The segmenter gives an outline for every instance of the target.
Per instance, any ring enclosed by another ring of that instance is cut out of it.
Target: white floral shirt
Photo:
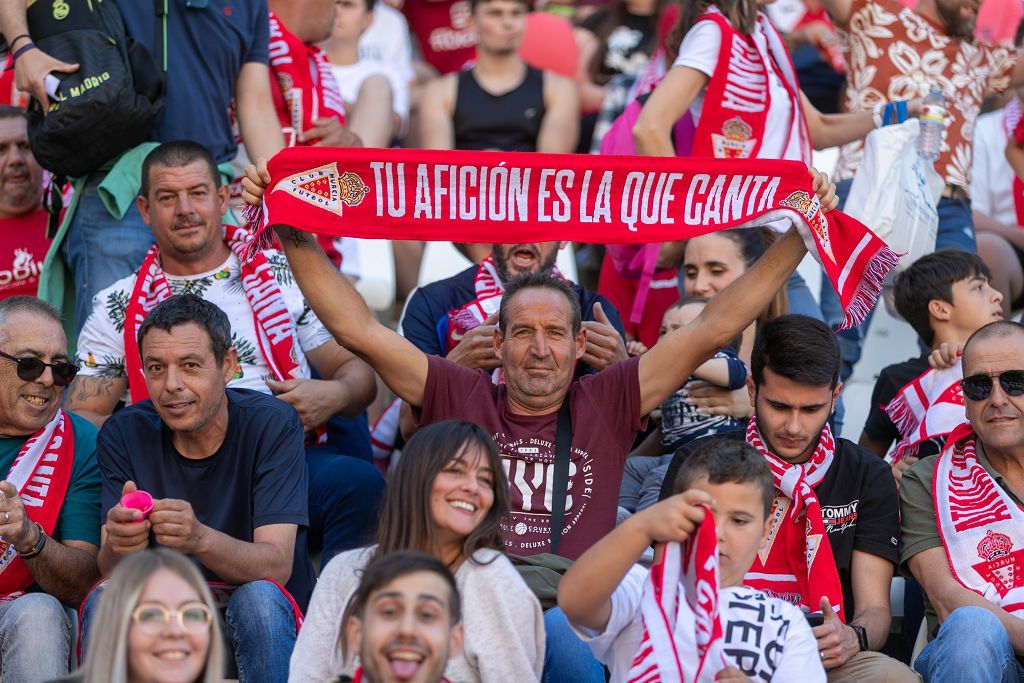
[[[239,354],[235,374],[228,386],[235,388],[244,388],[269,393],[265,380],[273,375],[259,350],[253,313],[243,290],[237,256],[232,252],[224,263],[212,271],[190,276],[165,275],[172,294],[193,293],[217,305],[228,315],[232,329],[232,344]],[[81,376],[125,377],[124,327],[127,304],[135,284],[136,274],[131,274],[99,292],[93,300],[93,310],[79,335],[77,357]],[[311,374],[304,354],[330,341],[332,337],[305,302],[283,254],[272,250],[264,250],[265,254],[277,281],[295,327],[295,348],[304,351],[298,354],[301,376],[308,378]],[[123,397],[126,404],[131,402],[127,391]]]
[[[935,168],[948,184],[970,189],[971,181],[973,129],[983,98],[992,91],[1000,91],[1008,87],[1016,56],[1015,50],[975,41],[962,41],[949,36],[944,30],[895,0],[853,0],[851,15],[845,29],[848,39],[846,109],[850,111],[872,110],[878,103],[926,96],[932,85],[938,85],[943,91],[947,109],[946,132]],[[852,177],[861,159],[863,144],[859,141],[842,146],[836,176],[841,179]]]

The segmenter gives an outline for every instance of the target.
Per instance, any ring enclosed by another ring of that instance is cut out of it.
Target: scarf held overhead
[[[760,452],[770,467],[776,488],[786,497],[775,497],[770,517],[771,525],[764,548],[760,550],[744,580],[744,584],[797,605],[807,612],[819,612],[821,597],[827,597],[834,611],[845,624],[847,619],[840,580],[818,500],[813,489],[823,481],[835,457],[835,442],[828,424],[824,426],[817,445],[809,460],[800,464],[790,464],[770,451],[761,437],[755,417],[750,420],[745,440]]]
[[[704,520],[685,543],[665,543],[662,559],[652,567],[641,598],[642,640],[627,677],[628,683],[693,683],[714,681],[717,675],[725,666],[722,649],[723,631],[718,608],[719,580],[719,561],[715,523],[711,510],[706,508]]]
[[[260,212],[247,212],[257,227],[257,244],[264,244],[269,226],[289,225],[315,233],[363,238],[491,243],[502,240],[510,242],[574,241],[592,243],[643,243],[680,240],[723,229],[755,226],[786,218],[796,225],[809,251],[816,256],[839,295],[846,313],[843,328],[859,323],[873,306],[887,274],[899,257],[861,223],[837,211],[823,214],[806,167],[799,162],[770,160],[737,160],[492,152],[341,148],[292,148],[281,151],[269,161],[270,180]]]

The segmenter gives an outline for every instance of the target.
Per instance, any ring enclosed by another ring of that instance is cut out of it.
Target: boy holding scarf
[[[748,390],[755,413],[745,432],[734,432],[731,438],[743,439],[760,452],[772,470],[776,491],[765,547],[757,554],[744,584],[799,605],[804,612],[821,613],[822,623],[813,628],[819,656],[832,681],[917,681],[917,677],[904,665],[877,652],[888,638],[891,616],[888,593],[898,553],[899,518],[895,484],[884,461],[847,440],[834,438],[827,422],[842,388],[839,382],[840,355],[835,335],[825,324],[805,316],[786,315],[763,325],[754,344]],[[689,452],[679,451],[669,469],[666,481],[674,480],[673,473]]]
[[[1024,573],[1021,569],[1021,544],[1024,540],[1022,501],[1024,483],[1024,328],[1019,323],[999,321],[983,327],[968,338],[962,358],[964,403],[969,424],[960,425],[948,436],[942,454],[920,460],[904,474],[900,492],[904,546],[900,562],[921,584],[930,603],[925,607],[930,641],[914,664],[927,683],[939,681],[1024,681],[1024,670],[1018,657],[1024,652]]]
[[[629,681],[826,680],[811,630],[801,612],[791,604],[742,585],[746,573],[765,540],[775,491],[770,471],[756,450],[740,441],[707,439],[682,465],[669,485],[673,495],[634,515],[589,550],[569,570],[559,585],[559,604],[600,661],[611,667],[613,683]],[[652,542],[661,558],[650,571],[635,564]]]

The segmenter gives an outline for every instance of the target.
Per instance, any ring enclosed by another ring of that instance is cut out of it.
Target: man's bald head
[[[969,337],[964,347],[962,358],[963,375],[968,376],[973,374],[970,364],[969,354],[972,347],[992,339],[1005,339],[1019,337],[1020,341],[1024,341],[1024,326],[1017,322],[1004,320],[993,322],[980,328]]]

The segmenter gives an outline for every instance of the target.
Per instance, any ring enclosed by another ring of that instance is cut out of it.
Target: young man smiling
[[[888,636],[891,619],[888,593],[898,554],[899,511],[895,483],[886,464],[870,452],[846,440],[834,438],[827,422],[841,391],[839,345],[832,331],[823,323],[807,316],[785,315],[761,326],[754,346],[748,388],[755,414],[745,432],[734,432],[732,438],[745,440],[760,451],[771,469],[777,490],[765,547],[758,554],[744,583],[799,605],[807,612],[821,612],[822,623],[813,628],[820,658],[833,681],[917,681],[916,675],[908,667],[879,653]],[[705,440],[696,440],[689,449],[676,454],[680,460]]]

